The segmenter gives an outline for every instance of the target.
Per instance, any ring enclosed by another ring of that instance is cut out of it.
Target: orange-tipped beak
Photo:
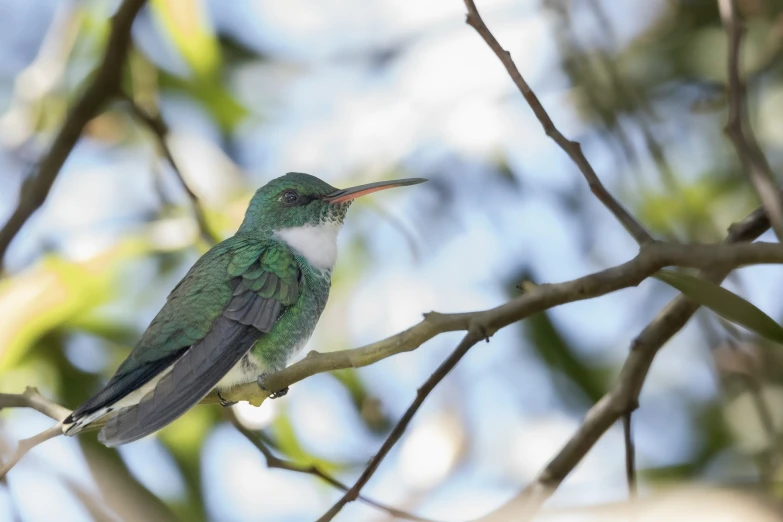
[[[324,200],[332,204],[343,203],[371,193],[391,188],[413,185],[428,181],[422,178],[410,178],[400,180],[379,182],[371,183],[345,189],[338,190],[323,197]]]

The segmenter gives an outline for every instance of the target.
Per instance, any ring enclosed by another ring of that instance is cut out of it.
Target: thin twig
[[[448,358],[442,363],[425,383],[417,390],[416,398],[388,436],[378,452],[370,460],[364,471],[356,482],[323,516],[319,518],[317,522],[327,522],[333,519],[342,508],[349,502],[356,500],[361,490],[375,472],[384,458],[399,440],[407,428],[411,420],[427,397],[442,380],[477,342],[484,338],[489,339],[489,328],[479,322],[473,321],[470,326],[469,330],[460,343]]]
[[[739,344],[745,335],[732,323],[724,319],[701,315],[699,321],[715,360],[717,370],[725,383],[727,378],[736,379],[742,388],[742,393],[747,393],[752,402],[768,440],[770,450],[768,455],[758,460],[759,472],[762,481],[768,485],[774,480],[774,471],[778,469],[780,464],[780,442],[774,426],[772,411],[769,405],[762,395],[762,383],[754,364],[721,363],[725,356],[718,357],[716,349],[724,350],[723,346],[730,350],[732,359],[743,360],[750,355]],[[719,332],[716,325],[721,326],[725,332]]]
[[[134,116],[145,125],[156,138],[158,150],[170,166],[190,200],[202,238],[208,243],[213,244],[219,242],[220,238],[211,230],[207,221],[203,207],[199,198],[187,183],[172,154],[168,144],[169,128],[160,114],[152,115],[140,107],[132,98],[125,96],[125,100],[129,105]]]
[[[737,372],[736,374],[747,390],[755,409],[769,444],[769,450],[767,455],[763,457],[764,461],[760,466],[760,475],[769,483],[774,481],[776,473],[780,466],[781,461],[780,440],[776,429],[771,407],[763,393],[763,386],[759,376],[751,372]],[[737,353],[742,349],[734,339],[727,339],[728,346]]]
[[[58,422],[53,426],[44,431],[29,438],[20,440],[16,449],[9,459],[0,467],[0,478],[4,477],[19,461],[23,456],[36,446],[46,441],[56,437],[62,434],[62,423]]]
[[[232,410],[226,409],[226,416],[235,428],[251,443],[261,452],[265,459],[267,467],[271,469],[281,469],[314,476],[319,478],[340,490],[347,491],[348,487],[327,473],[312,465],[304,465],[278,458],[256,432],[249,430],[241,424]],[[394,517],[417,522],[434,522],[430,519],[423,518],[381,503],[361,495],[357,499]]]
[[[633,501],[637,496],[637,489],[635,463],[635,448],[632,431],[632,412],[629,411],[623,415],[622,419],[624,436],[625,458],[626,478],[630,497]]]
[[[37,445],[62,434],[62,421],[70,414],[70,410],[48,400],[40,394],[36,388],[30,386],[21,394],[0,394],[0,410],[6,407],[30,407],[57,421],[55,425],[32,437],[19,441],[17,448],[8,460],[0,466],[0,479],[2,479],[24,455]]]
[[[22,185],[16,209],[0,232],[0,264],[2,264],[7,250],[11,242],[33,213],[43,204],[60,170],[76,144],[86,124],[100,112],[107,102],[120,93],[124,66],[131,43],[131,27],[136,16],[146,0],[125,0],[111,19],[111,31],[106,49],[99,65],[87,87],[72,107],[46,155],[41,160],[36,171],[29,176]]]
[[[14,455],[0,469],[0,479],[31,449],[37,445],[52,438],[62,435],[62,420],[69,415],[72,411],[45,398],[34,387],[28,387],[23,394],[0,394],[0,409],[6,408],[27,407],[34,409],[58,421],[56,425],[33,437],[20,441],[19,446]],[[263,442],[258,435],[245,428],[238,420],[232,410],[226,410],[226,416],[238,431],[246,437],[263,455],[269,468],[276,468],[315,476],[343,491],[347,491],[348,487],[330,475],[313,466],[305,466],[281,459],[275,456]],[[416,522],[433,522],[433,520],[417,516],[360,495],[360,500],[385,512],[392,516]]]
[[[769,164],[754,135],[749,119],[746,102],[746,87],[742,79],[740,69],[741,46],[744,28],[738,17],[734,0],[717,0],[722,21],[729,40],[729,48],[727,64],[729,88],[729,116],[724,130],[732,142],[740,161],[771,221],[773,229],[779,241],[783,241],[783,205],[777,197],[773,174]]]
[[[35,387],[27,387],[25,391],[21,394],[8,394],[0,393],[0,410],[7,407],[9,408],[26,407],[32,408],[57,421],[63,421],[71,412],[71,410],[50,401],[41,395]]]
[[[741,375],[742,381],[746,387],[768,441],[769,449],[761,458],[764,462],[760,464],[760,475],[763,481],[769,484],[774,483],[777,472],[780,468],[781,457],[779,436],[776,430],[770,405],[764,396],[762,385],[757,379],[750,375]]]
[[[512,79],[540,122],[547,136],[553,139],[557,144],[575,163],[586,180],[592,192],[626,229],[640,245],[654,240],[646,229],[609,193],[600,180],[584,154],[579,142],[569,140],[557,129],[536,95],[532,90],[517,68],[509,52],[502,48],[497,40],[484,23],[475,5],[473,0],[465,0],[467,11],[466,23],[475,29],[501,61]]]
[[[594,54],[603,68],[615,92],[630,106],[638,109],[638,127],[641,132],[646,146],[665,184],[671,191],[678,188],[677,180],[672,167],[660,142],[655,137],[652,127],[656,118],[655,112],[648,102],[634,87],[624,80],[614,61],[610,57],[607,51],[599,50]],[[600,32],[604,37],[604,41],[612,47],[617,47],[617,37],[612,27],[611,21],[604,11],[603,7],[598,0],[587,0],[589,5],[600,26]],[[576,35],[571,18],[570,7],[562,1],[557,4],[559,8],[557,12],[569,26],[569,34]]]

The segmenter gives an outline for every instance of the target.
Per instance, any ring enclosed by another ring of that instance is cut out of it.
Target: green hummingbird
[[[337,250],[336,239],[349,206],[355,198],[385,189],[416,184],[427,181],[419,178],[373,183],[339,190],[316,177],[302,173],[288,173],[267,183],[254,194],[243,221],[236,234],[216,245],[200,257],[169,295],[165,304],[153,320],[129,355],[104,387],[65,419],[62,431],[67,435],[75,435],[97,421],[106,421],[98,440],[109,447],[134,441],[156,431],[179,417],[215,389],[218,393],[254,381],[260,384],[269,373],[280,370],[308,341],[327,302]],[[283,395],[287,390],[277,390],[273,396]]]

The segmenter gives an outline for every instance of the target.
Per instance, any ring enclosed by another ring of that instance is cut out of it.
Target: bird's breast
[[[232,388],[236,386],[256,381],[257,377],[265,371],[264,363],[249,352],[220,380],[216,386],[217,389],[224,390]]]

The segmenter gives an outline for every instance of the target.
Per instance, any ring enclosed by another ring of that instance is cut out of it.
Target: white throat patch
[[[276,231],[275,235],[284,240],[289,246],[306,259],[315,268],[321,270],[331,270],[335,264],[337,251],[337,236],[342,225],[337,222],[327,221],[314,226],[309,224],[299,227],[281,229]]]

